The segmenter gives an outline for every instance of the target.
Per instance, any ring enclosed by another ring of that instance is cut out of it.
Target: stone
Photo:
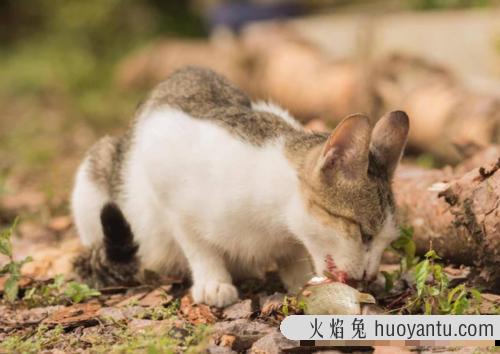
[[[277,330],[274,331],[264,336],[255,342],[252,346],[249,352],[255,354],[278,354],[283,352],[283,350],[293,348],[301,346],[300,345],[299,341],[293,341],[286,338]]]
[[[252,303],[251,299],[247,299],[236,303],[228,307],[223,310],[223,316],[225,319],[232,320],[245,318],[249,318],[253,314],[253,310]]]

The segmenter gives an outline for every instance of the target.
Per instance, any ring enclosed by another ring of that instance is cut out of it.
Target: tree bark
[[[472,266],[474,279],[477,283],[496,290],[500,288],[500,147],[491,147],[453,169],[448,167],[441,170],[429,170],[417,167],[401,166],[394,180],[394,189],[402,223],[413,226],[414,230],[414,239],[419,253],[425,253],[431,246],[441,257],[452,263]],[[464,172],[472,163],[480,166]]]

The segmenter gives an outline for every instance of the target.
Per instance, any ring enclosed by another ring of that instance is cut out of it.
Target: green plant
[[[31,287],[24,295],[23,299],[29,307],[41,306],[54,305],[60,303],[60,294],[62,286],[64,282],[64,275],[57,275],[51,283],[47,284],[43,284],[36,286]]]
[[[445,9],[454,8],[461,8],[480,7],[489,6],[492,4],[491,0],[412,0],[411,3],[412,7],[421,10]]]
[[[52,283],[46,284],[41,283],[29,289],[25,294],[23,299],[29,307],[52,305],[64,303],[78,303],[86,300],[92,297],[101,295],[101,293],[95,289],[90,288],[88,285],[79,283],[74,281],[68,283],[64,286],[64,276],[61,274],[55,277]]]
[[[400,258],[399,270],[390,273],[386,271],[381,272],[385,278],[385,289],[387,293],[392,289],[395,281],[401,278],[402,274],[409,271],[411,269],[418,263],[419,259],[416,255],[416,246],[413,240],[413,235],[414,231],[412,226],[400,226],[400,235],[398,239],[391,243],[389,250],[397,254]]]
[[[180,303],[179,299],[175,299],[166,306],[158,306],[151,308],[147,310],[142,314],[141,313],[141,318],[146,318],[154,320],[163,320],[171,318],[177,315],[180,309]]]
[[[100,296],[102,294],[98,290],[90,288],[88,285],[73,281],[68,283],[65,289],[64,294],[66,296],[74,303],[78,303],[86,300],[92,297],[96,296]]]
[[[281,312],[282,312],[284,316],[288,316],[291,314],[302,313],[305,311],[306,307],[306,303],[303,301],[298,301],[296,297],[292,296],[285,296],[283,300],[283,303],[281,307]]]
[[[0,275],[8,274],[8,278],[5,283],[4,288],[4,297],[10,302],[14,302],[17,298],[19,291],[19,287],[18,283],[21,278],[21,269],[23,265],[33,260],[31,257],[27,257],[19,261],[14,260],[12,249],[12,244],[11,239],[18,222],[17,217],[12,226],[4,230],[0,234],[0,253],[8,257],[9,261],[0,269]]]
[[[401,227],[400,232],[400,237],[392,243],[389,249],[397,254],[401,257],[399,269],[391,273],[382,271],[386,281],[385,286],[387,292],[391,291],[395,281],[399,280],[403,274],[407,274],[409,278],[414,279],[414,291],[403,308],[399,309],[401,312],[406,310],[413,313],[418,312],[423,312],[426,314],[463,314],[466,312],[478,312],[481,296],[480,292],[477,289],[468,287],[464,284],[460,284],[452,288],[449,287],[450,283],[449,279],[443,269],[442,264],[438,261],[441,259],[436,252],[432,249],[427,252],[422,260],[416,257],[416,247],[413,238],[414,231],[412,227]]]
[[[437,261],[441,259],[432,248],[425,255],[424,259],[415,266],[414,272],[416,288],[416,292],[408,303],[407,307],[412,311],[423,310],[425,314],[448,314],[459,315],[469,311],[474,311],[478,313],[478,306],[481,300],[481,294],[477,289],[468,287],[464,284],[460,284],[453,288],[449,288],[449,280],[443,269],[442,265]]]
[[[54,279],[52,283],[46,284],[38,282],[26,292],[23,298],[29,306],[52,305],[64,302],[78,303],[92,297],[101,295],[99,291],[88,287],[88,285],[72,281],[63,288],[64,280],[64,275],[57,275]],[[16,261],[13,255],[11,238],[18,223],[17,218],[12,225],[0,233],[0,253],[8,257],[8,262],[0,268],[0,275],[9,275],[4,286],[4,298],[8,301],[12,303],[18,298],[19,290],[19,282],[21,278],[21,269],[24,264],[32,261],[32,257],[26,257],[22,260]]]

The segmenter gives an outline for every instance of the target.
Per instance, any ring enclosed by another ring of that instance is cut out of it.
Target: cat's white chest
[[[243,262],[264,262],[283,251],[282,244],[288,230],[286,224],[288,206],[298,192],[298,183],[296,173],[284,155],[281,142],[275,141],[260,147],[239,140],[229,132],[212,122],[193,118],[177,110],[165,108],[151,113],[142,119],[138,125],[126,179],[127,201],[124,208],[140,246],[140,253],[146,265],[165,267],[165,253],[171,252],[173,239],[182,247],[183,239],[196,237],[223,252],[230,258]]]

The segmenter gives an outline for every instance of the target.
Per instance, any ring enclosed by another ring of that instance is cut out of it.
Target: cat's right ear
[[[343,119],[332,133],[323,147],[319,157],[318,165],[320,172],[327,181],[333,179],[339,172],[345,178],[351,180],[355,180],[367,175],[368,167],[368,163],[369,147],[372,127],[369,120],[365,115],[359,114],[354,114]]]
[[[370,151],[376,160],[379,166],[386,173],[388,178],[391,179],[402,155],[407,142],[409,130],[409,119],[406,113],[402,111],[394,111],[382,117],[376,124],[373,130],[370,147]]]

